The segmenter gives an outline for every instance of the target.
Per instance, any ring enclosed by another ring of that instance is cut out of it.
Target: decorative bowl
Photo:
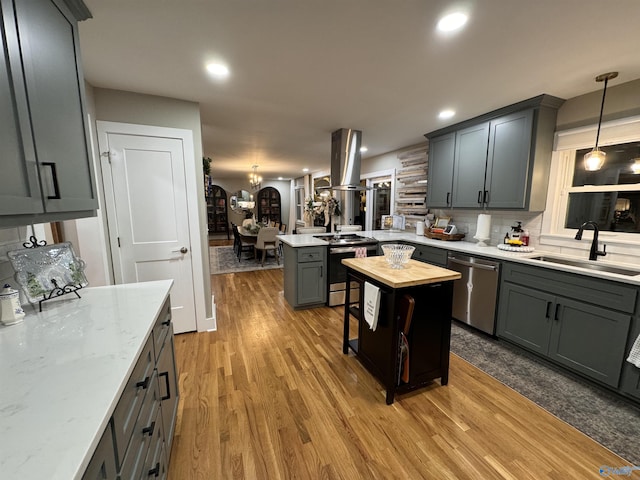
[[[382,248],[384,255],[391,268],[400,269],[406,264],[411,257],[416,247],[403,244],[384,244]]]

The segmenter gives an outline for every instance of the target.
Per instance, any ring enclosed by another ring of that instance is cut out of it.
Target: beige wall
[[[193,168],[199,181],[198,185],[203,185],[204,180],[202,166],[202,142],[200,112],[199,104],[192,102],[164,97],[94,87],[93,92],[96,120],[185,129],[192,131],[194,143],[194,157],[192,162],[187,161],[186,168]],[[203,278],[205,299],[209,299],[211,295],[211,280],[208,261],[203,264],[204,273]],[[201,236],[199,241],[203,259],[208,259],[208,236],[206,227],[201,229]],[[201,225],[206,226],[206,207],[204,195],[199,196],[198,214]],[[211,303],[205,301],[207,318],[212,316]]]
[[[559,131],[589,125],[597,124],[601,106],[604,84],[594,82],[594,86],[600,89],[590,93],[569,99],[559,108],[555,130]],[[616,85],[616,78],[608,83],[603,114],[603,121],[607,121],[640,115],[640,79]]]

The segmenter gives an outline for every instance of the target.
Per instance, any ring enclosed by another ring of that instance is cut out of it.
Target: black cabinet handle
[[[554,320],[559,320],[558,316],[560,307],[560,304],[558,303],[556,303],[556,306],[554,314]]]
[[[157,462],[154,468],[148,471],[148,474],[149,478],[151,476],[158,477],[160,473],[160,466],[159,462]]]
[[[169,315],[165,321],[164,319],[164,321],[160,323],[165,326],[169,326],[171,322],[171,316]]]
[[[149,384],[150,377],[146,377],[143,381],[140,381],[136,383],[136,387],[139,388],[147,389]]]
[[[481,203],[487,204],[488,202],[489,191],[485,189],[483,197],[483,202]]]
[[[482,191],[478,191],[478,196],[477,203],[482,204],[483,200]]]
[[[549,319],[550,309],[552,302],[548,300],[546,308],[545,317],[547,319]]]
[[[51,171],[51,184],[54,194],[52,195],[48,195],[46,199],[59,199],[61,198],[59,190],[59,186],[57,176],[56,164],[53,162],[41,162],[42,167],[49,167]]]
[[[142,431],[143,434],[147,434],[150,436],[152,436],[155,428],[155,421],[153,421],[150,426],[143,428]]]
[[[158,374],[159,377],[164,377],[165,379],[166,385],[166,389],[167,393],[166,396],[161,397],[161,400],[167,400],[171,398],[170,390],[169,373],[167,372],[163,372]]]
[[[450,193],[451,192],[447,192],[446,203],[447,207],[449,205]]]

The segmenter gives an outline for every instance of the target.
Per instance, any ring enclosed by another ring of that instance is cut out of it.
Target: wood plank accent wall
[[[403,167],[396,173],[397,185],[395,203],[395,213],[405,215],[408,227],[415,227],[416,222],[422,220],[427,213],[426,199],[427,183],[426,185],[428,166],[428,146],[426,145],[400,153],[398,157]]]

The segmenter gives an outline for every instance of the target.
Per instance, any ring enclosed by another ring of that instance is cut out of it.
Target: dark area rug
[[[452,326],[451,351],[462,358],[534,402],[557,417],[566,422],[636,466],[640,465],[640,409],[628,401],[602,388],[597,387],[546,362],[505,342],[494,338],[454,321]]]
[[[217,247],[209,247],[210,273],[215,274],[242,272],[264,269],[283,268],[283,258],[280,259],[280,264],[278,265],[275,258],[272,254],[267,256],[263,267],[261,264],[261,255],[258,260],[252,257],[252,253],[243,252],[239,262],[236,254],[233,249],[233,246],[219,246]]]

